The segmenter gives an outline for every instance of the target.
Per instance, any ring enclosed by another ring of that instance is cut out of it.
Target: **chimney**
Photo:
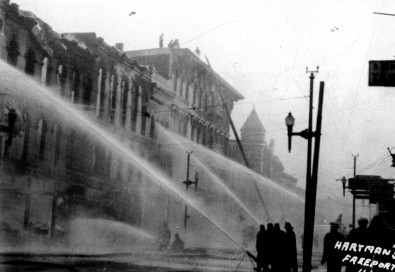
[[[123,52],[124,48],[124,44],[122,43],[116,43],[115,46],[116,49],[122,52]]]

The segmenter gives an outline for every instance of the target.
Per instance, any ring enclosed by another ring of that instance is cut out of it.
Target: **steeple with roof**
[[[266,131],[256,111],[254,106],[246,121],[242,127],[241,130],[241,141],[246,143],[265,144],[265,135]]]

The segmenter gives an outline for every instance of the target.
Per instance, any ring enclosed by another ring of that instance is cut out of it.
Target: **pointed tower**
[[[252,170],[272,180],[291,187],[296,185],[297,179],[286,173],[283,165],[279,157],[274,154],[275,140],[271,139],[267,144],[265,140],[266,131],[256,111],[254,107],[248,117],[241,129],[241,142],[248,161]],[[239,148],[235,140],[230,140],[229,145],[229,156],[240,163],[245,164]]]
[[[256,111],[254,105],[254,107],[241,129],[241,140],[243,143],[250,144],[260,144],[264,145],[265,143],[265,137],[266,131]]]

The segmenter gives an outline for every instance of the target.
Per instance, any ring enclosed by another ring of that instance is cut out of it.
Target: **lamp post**
[[[313,132],[311,132],[307,129],[304,130],[300,132],[293,132],[293,126],[295,122],[295,118],[293,117],[291,112],[290,111],[288,115],[285,119],[287,127],[288,133],[288,148],[290,153],[291,151],[291,142],[292,136],[300,136],[308,140],[314,137],[315,133]],[[309,156],[311,156],[311,153],[308,153]]]
[[[193,152],[194,151],[187,151],[187,165],[186,180],[182,182],[182,183],[186,185],[186,193],[188,190],[189,186],[194,184],[195,186],[195,192],[197,189],[198,182],[199,178],[199,174],[196,172],[195,174],[194,181],[191,181],[189,178],[190,159],[190,157]],[[184,228],[186,232],[187,225],[187,221],[190,217],[190,215],[188,213],[188,208],[187,204],[185,204],[184,219]]]
[[[345,197],[345,191],[346,189],[350,189],[352,196],[352,201],[353,199],[352,206],[352,229],[355,229],[355,219],[356,205],[355,200],[356,202],[355,194],[355,190],[352,188],[350,188],[350,185],[346,186],[347,179],[343,176],[343,177],[341,180],[343,188],[343,197]],[[354,158],[354,180],[356,177],[355,170],[355,166],[356,156]]]
[[[346,181],[347,181],[344,175],[343,178],[341,180],[343,187],[343,197],[345,197],[345,189],[349,187],[346,187]]]
[[[352,214],[352,229],[355,229],[355,195],[356,194],[352,193],[353,197],[353,201]],[[346,186],[347,179],[343,176],[343,178],[341,180],[343,188],[343,197],[345,197],[345,190],[349,188],[349,186]],[[354,177],[355,179],[355,174]]]
[[[316,132],[313,132],[309,123],[309,129],[306,129],[300,132],[293,132],[293,126],[295,122],[295,119],[290,112],[285,119],[288,132],[288,150],[291,151],[291,142],[292,136],[300,136],[308,140],[309,147],[311,145],[311,141],[314,136],[315,139],[314,154],[314,158],[312,170],[312,175],[310,175],[311,163],[311,148],[308,148],[307,161],[306,186],[305,203],[304,239],[303,244],[303,272],[311,272],[311,262],[313,241],[314,225],[315,215],[316,195],[317,185],[318,167],[320,143],[321,131],[324,86],[324,82],[320,82],[319,102],[317,114]],[[312,107],[312,94],[310,97],[310,111]],[[308,118],[311,119],[311,113]]]

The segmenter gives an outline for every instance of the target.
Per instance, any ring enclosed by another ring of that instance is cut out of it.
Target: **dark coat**
[[[288,230],[285,235],[284,243],[285,247],[285,254],[284,259],[286,267],[286,272],[291,271],[296,272],[298,271],[297,262],[297,251],[296,236],[293,230]]]
[[[327,271],[330,272],[339,272],[341,271],[342,263],[342,257],[343,257],[342,253],[338,250],[334,249],[336,242],[341,241],[339,242],[344,242],[345,240],[344,236],[336,230],[332,230],[324,236],[324,249],[322,259],[322,263],[327,263]]]

